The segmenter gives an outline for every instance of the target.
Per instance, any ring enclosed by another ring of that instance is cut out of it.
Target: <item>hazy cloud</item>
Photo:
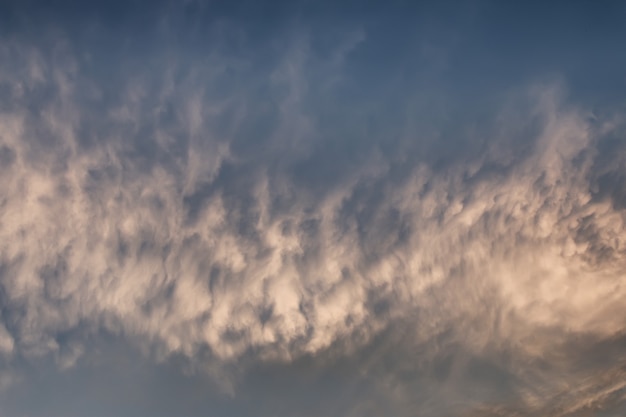
[[[483,98],[452,92],[439,77],[452,59],[441,52],[461,41],[418,39],[423,69],[408,76],[367,56],[380,53],[375,25],[351,20],[326,32],[314,22],[277,18],[281,36],[269,34],[255,23],[215,17],[207,30],[175,7],[175,13],[146,30],[165,43],[143,47],[145,34],[113,34],[96,25],[77,40],[62,30],[41,29],[44,36],[19,33],[3,36],[0,46],[0,365],[4,393],[38,391],[53,413],[85,414],[92,403],[116,402],[108,383],[126,372],[122,362],[137,358],[127,380],[153,381],[137,389],[146,398],[164,392],[190,402],[185,415],[201,415],[207,406],[201,394],[184,394],[175,384],[191,384],[210,392],[221,416],[236,411],[244,415],[418,415],[569,416],[584,412],[611,415],[624,407],[625,246],[626,164],[623,118],[618,108],[600,108],[580,98],[566,77],[524,79],[512,88],[486,84]],[[90,375],[101,375],[87,402],[66,408],[53,401],[47,384],[34,382],[39,373],[45,381],[64,380],[57,392],[66,397]],[[106,409],[112,414],[175,413],[155,409]],[[26,412],[25,404],[13,399],[0,413]],[[114,53],[100,50],[97,42],[121,46]],[[185,42],[185,36],[205,38],[206,46]],[[174,32],[189,21],[178,42]],[[187,10],[207,13],[202,3]],[[401,68],[412,68],[413,62],[399,62]]]

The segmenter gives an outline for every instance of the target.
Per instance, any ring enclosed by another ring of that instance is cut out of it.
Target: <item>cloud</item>
[[[433,129],[383,111],[378,97],[350,100],[349,60],[368,39],[364,31],[355,29],[334,46],[315,50],[316,34],[305,34],[278,46],[258,45],[225,22],[215,43],[234,42],[245,52],[220,51],[192,58],[166,54],[151,56],[150,67],[127,65],[117,70],[60,36],[50,50],[25,39],[5,39],[0,47],[2,104],[0,115],[0,318],[0,354],[6,366],[54,358],[57,368],[72,370],[92,348],[88,341],[104,332],[126,341],[150,360],[165,362],[179,357],[195,369],[226,374],[237,363],[253,373],[266,366],[276,369],[312,362],[323,371],[312,380],[323,381],[336,363],[352,363],[378,400],[401,415],[411,415],[414,390],[422,389],[422,415],[437,415],[448,400],[450,412],[463,412],[571,415],[585,409],[600,409],[623,400],[623,355],[609,347],[623,344],[625,240],[623,122],[619,117],[597,116],[580,104],[568,102],[566,88],[558,83],[539,84],[509,92],[496,116],[468,133],[463,123]],[[614,362],[585,367],[577,358],[596,357],[590,347],[605,346]],[[337,401],[338,414],[361,415],[376,407],[373,400],[353,405]],[[329,97],[348,104],[345,121],[332,116]],[[504,386],[516,410],[501,404],[492,386]],[[402,139],[373,138],[371,132],[402,133]],[[269,55],[249,58],[256,45]],[[92,71],[99,65],[107,65],[109,76]],[[421,100],[394,96],[381,102]],[[445,135],[464,136],[449,142]]]

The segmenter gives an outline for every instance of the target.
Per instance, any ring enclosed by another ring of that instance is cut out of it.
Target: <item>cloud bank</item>
[[[401,93],[392,77],[377,86],[354,83],[372,74],[359,74],[354,64],[367,51],[368,31],[356,25],[326,38],[318,32],[287,28],[288,40],[259,41],[227,20],[213,24],[205,54],[165,44],[144,53],[131,41],[107,57],[60,32],[49,31],[46,39],[7,35],[0,44],[0,306],[0,352],[4,389],[29,383],[20,364],[52,361],[61,374],[88,363],[95,342],[103,332],[130,345],[144,361],[157,364],[180,358],[199,374],[219,375],[234,396],[259,369],[326,369],[346,362],[371,384],[378,397],[336,407],[336,415],[380,415],[392,411],[399,415],[421,415],[566,416],[615,410],[626,400],[624,376],[626,236],[626,150],[623,119],[618,111],[600,111],[570,98],[566,81],[535,81],[488,96],[497,104],[483,107],[485,117],[463,116],[473,100],[452,103],[451,93],[411,86]],[[437,66],[447,64],[435,48],[424,44],[422,53]],[[159,27],[168,39],[173,19]],[[324,411],[299,410],[300,415],[324,415]]]

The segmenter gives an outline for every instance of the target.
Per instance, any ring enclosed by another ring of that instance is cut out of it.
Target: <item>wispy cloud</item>
[[[182,51],[151,52],[143,65],[135,65],[138,48],[118,52],[119,64],[106,61],[64,35],[53,34],[44,48],[41,39],[5,38],[0,44],[0,277],[0,367],[18,376],[22,365],[53,358],[58,370],[71,370],[89,363],[94,341],[103,331],[135,347],[148,363],[183,359],[192,369],[225,378],[243,370],[231,390],[251,390],[245,381],[265,366],[321,369],[311,381],[323,381],[337,364],[350,364],[378,397],[335,403],[336,415],[442,415],[575,415],[586,410],[598,412],[624,403],[623,347],[626,252],[623,180],[626,161],[623,118],[569,99],[567,82],[529,83],[497,96],[497,110],[476,124],[444,118],[440,107],[428,109],[429,100],[412,91],[359,94],[350,71],[368,37],[364,29],[347,30],[331,45],[316,42],[323,38],[298,27],[289,41],[257,42],[236,25],[222,21],[205,53]],[[383,108],[393,101],[420,112],[398,116]],[[10,387],[9,377],[2,377],[0,387]]]

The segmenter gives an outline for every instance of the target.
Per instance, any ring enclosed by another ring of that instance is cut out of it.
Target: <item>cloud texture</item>
[[[433,415],[530,416],[617,415],[626,398],[625,366],[626,158],[623,117],[616,106],[600,108],[576,97],[563,77],[525,79],[523,83],[468,98],[443,86],[427,87],[448,64],[444,48],[423,40],[415,45],[427,65],[414,76],[372,66],[364,73],[360,63],[377,42],[368,26],[355,24],[327,34],[312,24],[280,27],[286,38],[252,34],[245,25],[217,19],[205,33],[205,47],[172,40],[182,17],[175,15],[157,25],[163,44],[143,48],[140,35],[114,36],[96,26],[84,41],[53,29],[42,29],[46,36],[6,35],[0,43],[0,360],[4,390],[29,389],[28,363],[51,363],[60,375],[87,366],[103,333],[121,342],[152,366],[180,359],[192,372],[211,376],[232,395],[255,390],[254,379],[266,372],[278,385],[313,373],[312,382],[337,379],[342,365],[376,395],[308,411],[287,400],[281,412],[269,405],[264,415]]]

